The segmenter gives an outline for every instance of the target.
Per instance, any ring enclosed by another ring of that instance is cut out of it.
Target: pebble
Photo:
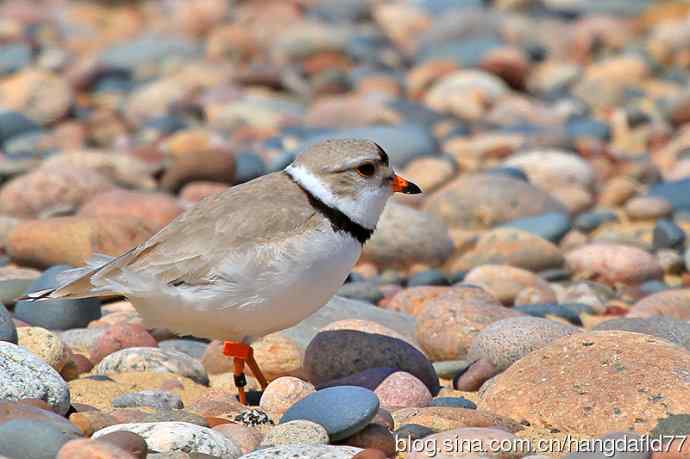
[[[198,360],[201,360],[208,346],[206,342],[189,339],[169,339],[158,342],[158,347],[164,350],[171,350],[181,352],[189,356]]]
[[[671,213],[673,209],[670,203],[666,200],[662,198],[649,196],[640,196],[628,200],[625,205],[625,212],[631,219],[642,220],[654,219],[668,217]]]
[[[504,265],[483,265],[470,270],[463,281],[468,284],[476,285],[484,289],[495,297],[505,305],[512,305],[515,301],[519,294],[528,288],[537,294],[541,302],[551,302],[556,301],[556,294],[548,283],[532,272],[522,269]]]
[[[314,445],[285,445],[283,446],[276,446],[258,450],[242,456],[241,459],[270,459],[286,457],[290,458],[297,457],[320,459],[351,459],[362,449],[348,446]]]
[[[242,454],[238,446],[231,440],[220,433],[211,429],[183,422],[149,422],[147,423],[130,423],[120,424],[105,428],[94,433],[92,438],[96,439],[111,433],[121,431],[127,431],[135,433],[143,437],[150,451],[157,451],[162,453],[178,451],[204,453],[224,459],[238,459]]]
[[[690,358],[685,349],[661,339],[642,334],[623,331],[597,331],[575,334],[552,343],[525,356],[495,378],[493,383],[483,392],[478,407],[508,417],[525,420],[533,426],[561,430],[567,428],[572,434],[595,436],[618,430],[624,430],[633,422],[640,431],[647,431],[655,426],[657,418],[684,404],[688,394],[684,384],[675,382],[688,370],[683,369],[690,366]],[[550,381],[550,385],[536,392],[531,386],[545,380]],[[673,361],[673,366],[658,365],[658,362]],[[563,392],[562,387],[572,387],[571,391]],[[600,401],[594,406],[590,402],[595,398]],[[636,384],[628,383],[633,378]],[[650,366],[656,370],[650,372]]]
[[[0,424],[0,454],[9,458],[52,458],[57,456],[59,451],[66,443],[79,437],[73,430],[48,422],[44,422],[28,419],[14,419]]]
[[[430,406],[436,406],[459,407],[467,409],[476,409],[476,404],[470,400],[463,397],[438,397],[431,400]]]
[[[296,420],[308,420],[325,427],[331,441],[342,440],[362,430],[374,417],[379,408],[379,400],[372,391],[363,388],[352,386],[339,386],[321,390],[313,393],[291,406],[281,418],[281,424]],[[324,407],[329,407],[325,411]]]
[[[56,459],[89,459],[95,457],[106,459],[133,459],[135,456],[111,443],[97,440],[85,439],[76,439],[65,443],[60,449],[57,455]]]
[[[426,199],[423,209],[437,216],[451,228],[474,229],[485,229],[520,218],[554,212],[567,213],[563,205],[543,191],[523,181],[504,176],[492,175],[471,175],[458,178],[445,185]]]
[[[465,358],[473,338],[484,328],[490,324],[501,319],[519,316],[523,314],[501,306],[497,299],[481,288],[467,285],[457,286],[433,300],[428,302],[417,318],[417,337],[422,348],[432,361],[445,360],[455,360]]]
[[[564,263],[564,257],[560,250],[552,243],[533,234],[514,228],[496,228],[482,234],[473,249],[465,253],[460,253],[458,257],[453,257],[447,264],[448,268],[455,271],[468,271],[478,266],[489,264],[509,265],[535,272],[560,268]]]
[[[11,315],[5,306],[0,302],[0,341],[11,342],[9,343],[17,344],[18,337],[17,333],[17,329],[12,319]]]
[[[657,221],[656,225],[654,228],[652,245],[654,250],[667,249],[678,249],[683,247],[686,237],[682,229],[671,220],[662,219]]]
[[[145,459],[147,452],[147,445],[144,438],[132,432],[122,431],[118,431],[100,436],[98,441],[110,443],[131,454],[137,459]]]
[[[666,316],[682,320],[686,320],[690,319],[690,289],[670,289],[644,297],[636,302],[630,309],[627,317],[641,317]]]
[[[89,348],[89,358],[92,363],[97,364],[109,355],[122,349],[137,347],[157,347],[158,345],[156,341],[146,330],[143,326],[137,324],[123,323],[117,323],[105,329],[105,330]]]
[[[50,331],[40,327],[20,327],[17,332],[18,334],[18,344],[31,352],[57,371],[61,371],[70,358],[70,351],[56,334]]]
[[[310,383],[294,377],[284,376],[271,381],[264,391],[261,397],[260,406],[264,411],[281,415],[287,411],[292,405],[306,397],[315,391],[314,386]]]
[[[436,270],[427,270],[416,273],[409,278],[407,282],[407,286],[411,287],[428,285],[429,286],[444,286],[449,285],[449,281],[445,274],[440,271]]]
[[[380,406],[387,410],[392,411],[403,408],[428,406],[432,400],[432,396],[427,387],[418,379],[409,373],[403,372],[396,372],[388,376],[378,385],[374,391],[380,402]]]
[[[179,409],[183,408],[183,403],[179,396],[172,393],[160,391],[149,390],[145,391],[128,393],[113,399],[112,402],[113,407],[119,408],[138,407],[149,407],[157,409]]]
[[[449,236],[446,224],[439,218],[427,212],[423,212],[395,202],[389,202],[380,218],[376,231],[364,247],[362,254],[362,260],[371,262],[378,265],[404,268],[416,264],[425,264],[431,266],[438,266],[445,262],[452,252],[453,244]]]
[[[352,330],[321,331],[311,342],[305,353],[304,365],[310,381],[317,386],[342,377],[351,375],[370,368],[393,368],[405,371],[415,376],[424,383],[432,394],[436,394],[439,389],[438,378],[431,364],[425,355],[417,349],[403,340],[381,335]]]
[[[501,372],[531,352],[544,346],[560,338],[579,332],[579,329],[574,326],[550,320],[533,317],[516,317],[497,321],[485,328],[473,339],[472,344],[468,352],[468,360],[472,361],[482,359],[488,359],[496,369]]]
[[[44,400],[59,414],[64,414],[68,411],[70,404],[70,396],[67,385],[58,372],[38,357],[22,347],[6,342],[0,342],[0,400],[19,400],[27,398],[34,398]]]
[[[200,362],[180,352],[169,350],[163,350],[152,347],[133,347],[117,351],[107,356],[94,368],[93,372],[98,375],[105,375],[109,373],[138,372],[159,372],[175,374],[187,377],[200,384],[208,385],[208,375]]]
[[[365,449],[373,449],[382,452],[385,457],[394,457],[396,454],[396,447],[395,438],[388,428],[381,425],[372,423],[359,432],[348,438],[344,442],[349,445]]]
[[[562,213],[548,213],[541,215],[516,219],[504,224],[504,227],[516,228],[525,231],[529,232],[549,241],[554,243],[558,243],[572,227],[569,216]]]
[[[590,244],[565,254],[568,267],[577,273],[592,275],[605,282],[630,284],[639,283],[647,280],[659,278],[663,271],[657,260],[647,252],[638,248],[617,244]]]
[[[445,293],[449,288],[441,286],[411,286],[408,288],[402,289],[391,298],[383,307],[392,310],[401,312],[409,315],[416,316],[423,308],[427,302]]]
[[[647,334],[661,338],[690,350],[690,325],[688,322],[679,320],[671,317],[655,316],[646,318],[638,317],[624,317],[607,320],[593,327],[593,330],[619,330]]]
[[[425,438],[424,445],[440,445],[437,450],[433,451],[433,446],[425,446],[422,451],[412,451],[407,457],[411,459],[420,459],[430,457],[451,457],[458,453],[453,448],[454,439],[459,439],[465,444],[475,445],[477,451],[485,451],[497,457],[509,459],[519,459],[529,451],[524,445],[517,441],[517,437],[501,429],[466,427],[432,435]],[[502,445],[509,445],[506,449]],[[519,445],[512,447],[510,445]]]
[[[15,305],[15,317],[32,325],[52,330],[65,330],[84,327],[91,321],[101,318],[100,300],[93,298],[73,300],[48,300],[40,302],[36,302],[21,300]],[[73,267],[61,265],[52,267],[41,274],[29,287],[28,292],[32,292],[55,287],[57,283],[57,275]]]
[[[272,428],[262,441],[262,446],[272,446],[296,444],[307,444],[324,445],[329,443],[329,435],[324,427],[316,423],[305,420],[295,420],[279,424]]]
[[[255,428],[246,426],[241,424],[228,423],[224,423],[213,427],[213,430],[217,431],[229,438],[238,446],[243,454],[247,454],[255,450],[260,444],[264,435]]]

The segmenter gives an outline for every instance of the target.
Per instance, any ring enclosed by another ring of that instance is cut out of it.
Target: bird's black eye
[[[366,177],[370,177],[374,175],[376,171],[376,166],[372,163],[364,163],[356,168],[356,171],[362,176]]]

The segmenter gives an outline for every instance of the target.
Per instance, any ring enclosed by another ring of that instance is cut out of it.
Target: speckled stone
[[[417,337],[423,349],[432,361],[464,359],[473,339],[483,328],[496,321],[507,318],[520,316],[524,314],[501,306],[495,298],[484,290],[478,287],[466,285],[454,287],[444,294],[427,303],[417,318]]]
[[[661,338],[690,350],[690,323],[670,317],[657,316],[657,317],[642,318],[636,317],[624,317],[612,319],[598,324],[592,329],[597,331],[612,330],[619,330],[647,334]]]
[[[314,445],[284,445],[262,449],[252,452],[241,457],[241,459],[264,459],[287,458],[331,459],[350,459],[362,449],[346,446]]]
[[[148,391],[133,392],[120,396],[112,400],[112,405],[117,408],[138,407],[149,407],[159,409],[179,409],[183,408],[183,403],[181,399],[178,395],[171,393],[162,391],[146,390]]]
[[[213,429],[219,432],[232,440],[241,450],[244,455],[256,449],[263,439],[263,434],[255,428],[239,424],[229,423],[225,423],[213,427]]]
[[[260,402],[260,407],[267,412],[281,415],[297,402],[315,391],[314,386],[310,383],[294,377],[287,376],[271,381],[263,392]]]
[[[329,440],[329,435],[324,427],[311,421],[303,420],[295,420],[286,423],[282,423],[272,428],[262,441],[262,446],[273,446],[293,444],[328,444]]]
[[[104,358],[93,370],[95,374],[104,375],[111,372],[117,373],[137,371],[167,372],[187,377],[200,384],[208,385],[208,375],[200,362],[180,352],[149,347],[135,347],[120,350]]]
[[[225,459],[238,459],[242,454],[238,446],[234,444],[231,440],[220,433],[211,429],[191,424],[180,422],[156,422],[152,423],[138,423],[120,424],[102,429],[94,433],[92,438],[96,439],[110,433],[118,431],[130,431],[142,436],[145,440],[150,451],[167,452],[180,451],[205,453]]]
[[[59,372],[63,369],[70,357],[70,353],[68,349],[57,335],[50,331],[40,327],[20,327],[18,330],[18,344],[28,350]]]
[[[0,302],[0,341],[4,341],[16,344],[18,338],[17,333],[17,329],[12,319],[11,315],[5,306]]]
[[[465,283],[480,286],[496,297],[500,301],[505,305],[510,305],[514,303],[516,298],[524,289],[529,288],[533,289],[539,292],[542,302],[552,302],[556,301],[556,294],[548,283],[532,272],[522,269],[504,265],[484,265],[475,268],[468,272],[464,280]]]
[[[339,386],[321,390],[310,395],[294,404],[281,418],[281,424],[300,419],[312,421],[325,427],[332,441],[344,439],[362,430],[375,416],[379,407],[379,400],[373,392],[363,388],[352,386]]]
[[[571,335],[532,352],[515,363],[504,372],[494,378],[493,382],[481,394],[478,407],[502,415],[529,422],[535,428],[557,429],[579,435],[594,436],[617,430],[624,430],[633,424],[638,432],[646,432],[655,426],[656,420],[670,412],[682,412],[690,401],[690,389],[685,382],[690,371],[690,355],[685,349],[653,336],[622,331],[596,331]],[[542,381],[549,381],[550,385],[544,385]]]
[[[544,346],[557,339],[580,331],[577,327],[559,322],[533,317],[515,317],[494,322],[479,333],[473,340],[468,355],[468,360],[472,361],[484,358],[489,360],[499,371],[503,371],[515,362],[531,352]]]
[[[70,404],[70,395],[66,383],[54,369],[27,350],[11,343],[0,342],[0,400],[18,400],[26,398],[34,398],[44,400],[59,414],[64,414],[68,411]]]
[[[432,397],[427,387],[418,379],[409,373],[403,372],[395,372],[383,380],[374,391],[379,399],[381,407],[391,411],[403,408],[428,406],[430,404]]]

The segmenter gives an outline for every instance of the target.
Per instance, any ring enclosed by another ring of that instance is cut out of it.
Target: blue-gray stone
[[[10,279],[0,280],[0,303],[5,303],[9,304],[14,303],[16,299],[22,296],[30,286],[34,279],[30,278],[19,278],[15,279]]]
[[[437,374],[440,378],[447,379],[451,379],[459,373],[465,371],[472,363],[465,360],[452,360],[448,361],[438,361],[433,363],[433,366]]]
[[[463,397],[440,397],[434,398],[431,402],[430,406],[448,407],[458,407],[468,409],[476,409],[477,407],[475,403]]]
[[[181,352],[195,359],[201,360],[208,346],[208,343],[192,339],[170,339],[159,342],[159,348],[166,350],[171,350]]]
[[[379,408],[379,401],[375,393],[370,390],[354,386],[338,386],[321,390],[313,393],[291,406],[282,417],[280,424],[296,420],[307,420],[322,425],[328,433],[331,441],[338,441],[349,437],[364,429],[375,416]]]
[[[113,407],[117,408],[138,407],[148,407],[166,410],[183,408],[183,403],[180,397],[175,394],[163,391],[149,390],[127,393],[113,399],[111,403]]]
[[[685,209],[690,209],[690,179],[683,179],[675,181],[663,182],[651,186],[648,192],[648,196],[661,197],[668,201],[672,206],[674,210]]]
[[[515,167],[505,166],[501,166],[490,169],[484,172],[489,175],[500,175],[509,177],[526,182],[529,182],[529,178],[522,169]]]
[[[20,70],[31,62],[32,54],[29,45],[22,43],[7,44],[9,45],[0,46],[0,75],[4,75],[10,73]]]
[[[11,458],[34,459],[54,459],[62,446],[69,441],[81,437],[66,426],[50,422],[27,419],[15,419],[0,424],[0,455]]]
[[[527,314],[531,316],[544,318],[549,315],[560,317],[577,326],[582,326],[582,321],[575,311],[562,304],[530,304],[526,305],[521,305],[513,307],[513,309]]]
[[[162,135],[168,135],[184,129],[188,126],[185,120],[179,117],[170,115],[166,115],[155,118],[146,121],[140,130],[145,131],[154,131]]]
[[[10,110],[2,110],[0,113],[0,143],[4,143],[13,137],[31,132],[36,132],[41,131],[41,126],[31,119],[21,113]]]
[[[491,51],[501,47],[503,44],[501,40],[493,36],[488,37],[468,38],[460,40],[452,40],[423,47],[416,57],[417,62],[424,62],[439,59],[452,61],[465,68],[478,66],[487,54]]]
[[[657,220],[653,233],[653,250],[664,249],[681,249],[685,241],[685,233],[678,225],[671,220],[665,219]]]
[[[670,317],[660,316],[647,317],[649,318],[624,317],[608,320],[595,326],[592,330],[616,330],[632,332],[655,336],[690,350],[690,323]]]
[[[405,99],[395,99],[386,103],[387,106],[394,110],[405,122],[410,123],[414,122],[423,125],[431,125],[443,119],[443,115],[428,108],[416,102]],[[450,132],[465,132],[461,135],[467,135],[470,131],[461,121],[456,121],[457,126]]]
[[[574,222],[574,228],[580,231],[588,233],[594,230],[604,223],[609,222],[617,221],[618,219],[617,215],[613,212],[604,210],[605,211],[599,211],[587,212],[579,215]]]
[[[101,56],[101,63],[106,66],[118,68],[133,69],[141,65],[149,65],[161,62],[166,59],[184,57],[192,57],[199,54],[201,50],[199,46],[189,41],[172,37],[160,36],[146,36],[138,39],[128,40],[105,51]]]
[[[553,212],[536,216],[526,217],[511,221],[501,226],[520,229],[527,232],[537,235],[554,243],[558,243],[571,228],[571,223],[568,215],[561,213]]]
[[[408,287],[429,285],[434,286],[445,286],[450,285],[449,281],[445,274],[444,274],[438,270],[430,269],[431,270],[422,271],[415,274],[410,277],[407,282]]]
[[[442,15],[454,10],[469,8],[482,8],[484,5],[484,0],[412,0],[411,3],[425,10],[432,15]]]
[[[256,154],[252,152],[245,152],[235,155],[235,176],[234,183],[244,183],[267,173],[268,169],[263,160]]]
[[[23,300],[18,302],[15,307],[15,317],[32,325],[54,330],[64,330],[87,327],[88,323],[101,317],[100,300],[96,298],[84,298],[86,299],[44,300],[39,302]],[[58,265],[50,268],[41,274],[31,285],[27,293],[33,292],[45,289],[55,288],[58,284],[57,275],[73,267],[65,265]]]
[[[11,315],[4,305],[0,302],[0,341],[10,342],[16,344],[18,339],[16,327],[12,319]]]
[[[463,282],[465,278],[467,273],[464,271],[458,271],[448,275],[448,279],[451,286],[457,283]]]
[[[396,125],[376,125],[338,130],[309,137],[294,153],[299,154],[312,145],[327,139],[338,139],[359,138],[371,140],[377,143],[388,153],[392,166],[399,169],[403,167],[412,160],[420,156],[439,155],[439,147],[431,132],[424,126],[412,123],[404,123]]]
[[[659,280],[653,279],[643,282],[639,287],[639,292],[646,296],[666,290],[672,287]]]
[[[572,139],[591,138],[607,141],[610,139],[611,134],[609,126],[602,122],[591,118],[583,117],[580,117],[569,120],[566,124],[566,132]]]
[[[270,163],[268,167],[269,172],[275,172],[283,170],[295,160],[296,156],[295,152],[284,152],[272,158]]]
[[[383,294],[376,285],[370,282],[365,281],[363,282],[352,282],[344,284],[337,292],[338,295],[346,298],[363,301],[373,304],[378,303],[384,296]]]

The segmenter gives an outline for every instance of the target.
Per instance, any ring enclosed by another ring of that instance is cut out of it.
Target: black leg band
[[[244,374],[239,374],[241,375],[234,375],[234,382],[236,387],[245,387],[247,384],[246,378]]]

